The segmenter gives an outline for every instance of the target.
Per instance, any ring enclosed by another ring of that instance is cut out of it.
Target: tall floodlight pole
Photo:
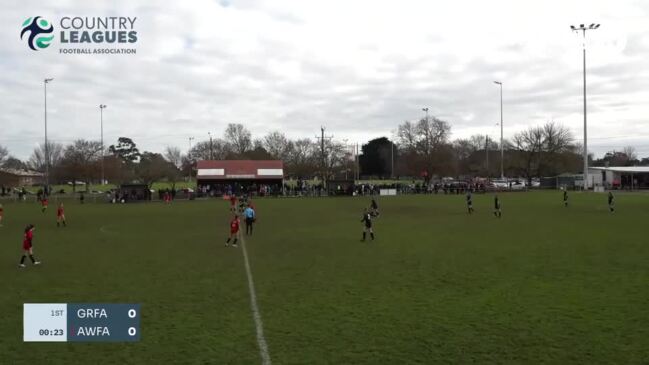
[[[191,150],[192,146],[191,144],[194,137],[189,137],[189,144],[188,159],[190,164],[189,175],[189,182],[191,185],[192,173],[192,167]]]
[[[498,81],[494,81],[494,83],[500,86],[500,125],[501,133],[500,137],[501,157],[500,165],[501,175],[501,180],[504,180],[504,155],[503,132],[503,89],[502,82]]]
[[[586,86],[586,53],[585,36],[587,30],[594,30],[599,28],[600,24],[593,23],[587,26],[581,23],[579,27],[571,25],[571,30],[577,33],[581,31],[583,35],[583,41],[582,45],[583,55],[583,105],[584,127],[583,155],[584,169],[583,173],[584,185],[583,189],[588,191],[588,160],[587,137],[587,109]]]
[[[105,154],[104,153],[103,129],[103,111],[107,106],[103,104],[99,104],[100,112],[100,117],[101,139],[101,185],[104,185],[105,180],[104,159]]]
[[[49,149],[48,145],[47,126],[47,84],[53,80],[53,78],[45,78],[44,81],[44,121],[45,143],[45,171],[46,169],[45,176],[46,180],[45,185],[45,190],[47,193],[49,186]]]

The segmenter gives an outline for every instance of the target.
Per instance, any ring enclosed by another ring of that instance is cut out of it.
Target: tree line
[[[100,141],[80,139],[66,145],[54,142],[37,146],[27,161],[23,161],[11,155],[7,149],[0,145],[0,167],[7,169],[28,169],[44,172],[49,158],[50,183],[56,183],[83,182],[87,186],[91,183],[101,181],[103,160],[103,177],[113,183],[139,182],[149,184],[158,181],[178,182],[196,175],[196,160],[245,159],[255,160],[278,159],[284,162],[286,175],[295,177],[352,178],[356,175],[366,178],[386,178],[393,177],[432,178],[436,176],[495,177],[500,175],[500,143],[484,135],[474,135],[468,138],[451,139],[451,124],[434,116],[415,121],[405,121],[398,126],[395,140],[384,137],[374,139],[363,144],[358,159],[352,146],[330,139],[319,142],[308,138],[289,139],[282,131],[273,131],[259,138],[253,138],[252,134],[243,124],[228,124],[221,136],[197,141],[186,154],[175,146],[167,146],[163,152],[140,151],[133,139],[123,136],[103,150]],[[505,175],[526,178],[553,176],[563,173],[580,173],[582,169],[581,145],[576,143],[570,131],[561,124],[549,122],[541,126],[531,127],[514,135],[511,139],[503,141],[503,165]],[[627,147],[620,151],[609,152],[601,159],[591,161],[592,166],[649,164],[649,158],[638,159],[634,147]]]

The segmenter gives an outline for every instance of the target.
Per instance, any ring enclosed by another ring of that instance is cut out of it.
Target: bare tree
[[[32,169],[37,171],[44,172],[46,164],[46,152],[44,144],[39,144],[34,150],[28,162],[28,166]],[[60,163],[63,156],[63,145],[48,140],[49,164],[51,169],[55,169]]]
[[[275,158],[285,160],[288,158],[288,154],[292,147],[292,143],[282,132],[276,131],[268,134],[263,138],[262,143],[263,146],[268,153]]]
[[[406,121],[398,126],[397,134],[399,141],[399,145],[403,147],[404,149],[413,151],[417,148],[418,134],[417,126],[409,121]]]
[[[295,140],[292,144],[292,148],[288,151],[287,168],[290,173],[302,176],[314,173],[317,169],[319,151],[314,143],[308,138]]]
[[[7,158],[9,157],[9,152],[7,148],[3,146],[0,145],[0,166],[2,166]]]
[[[63,152],[63,156],[55,174],[58,178],[72,181],[73,191],[76,190],[76,182],[79,180],[85,181],[87,190],[92,179],[98,177],[98,162],[101,157],[101,142],[97,141],[89,141],[80,139],[67,146]]]
[[[232,146],[232,152],[241,155],[252,149],[253,145],[252,141],[251,132],[245,128],[242,124],[235,124],[229,123],[225,131],[224,136],[227,143]]]
[[[165,159],[173,164],[178,168],[180,168],[182,164],[182,155],[181,151],[178,147],[172,146],[168,146],[165,148],[164,157]]]
[[[195,144],[190,151],[188,155],[189,155],[190,160],[207,160],[214,159],[218,160],[227,158],[230,153],[230,147],[223,139],[216,138],[211,141],[202,141]]]
[[[636,152],[636,148],[633,146],[628,146],[624,147],[622,152],[626,155],[628,160],[631,161],[637,160],[638,158],[638,156]]]

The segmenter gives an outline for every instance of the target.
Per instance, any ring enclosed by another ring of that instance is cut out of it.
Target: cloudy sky
[[[81,0],[38,1],[7,1],[0,16],[0,143],[20,158],[27,158],[43,137],[43,77],[55,78],[48,86],[48,119],[50,140],[66,143],[78,138],[100,139],[99,103],[108,104],[104,114],[105,144],[114,143],[119,136],[132,137],[142,150],[161,151],[169,144],[188,149],[188,138],[207,139],[209,133],[221,135],[227,123],[243,123],[258,136],[277,129],[292,137],[315,137],[322,124],[337,140],[360,143],[382,135],[390,136],[401,122],[423,117],[422,107],[429,107],[431,114],[451,122],[454,139],[477,133],[499,137],[499,90],[494,79],[504,83],[504,122],[506,139],[524,128],[553,120],[569,127],[580,142],[583,136],[581,36],[571,33],[570,24],[601,23],[601,28],[588,34],[589,149],[597,154],[634,145],[641,156],[649,154],[649,1],[576,1],[564,0],[520,1],[512,0],[472,1],[236,0],[149,1],[119,0],[97,5]],[[65,16],[136,16],[137,55],[62,55],[57,40],[47,49],[33,52],[20,37],[21,25],[26,18],[39,15],[54,22],[56,35],[59,19]]]

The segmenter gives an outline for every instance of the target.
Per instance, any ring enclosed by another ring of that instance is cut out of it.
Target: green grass
[[[570,208],[561,206],[561,192],[502,193],[503,219],[491,216],[492,195],[474,195],[476,214],[467,216],[462,195],[380,197],[381,216],[376,222],[377,241],[361,243],[360,211],[368,204],[368,198],[256,199],[259,216],[256,235],[246,241],[271,358],[275,364],[518,363],[646,363],[649,359],[649,289],[649,249],[645,226],[649,216],[649,194],[617,194],[618,212],[609,215],[604,194],[572,193]],[[170,363],[209,364],[260,364],[241,249],[223,247],[228,218],[227,203],[221,200],[179,202],[169,206],[158,203],[125,205],[67,204],[68,228],[56,229],[53,209],[43,215],[36,204],[5,203],[6,219],[0,233],[2,292],[0,299],[0,363],[20,364],[47,363],[155,364]],[[126,344],[22,343],[22,304],[26,302],[134,302],[142,304],[142,341]],[[22,228],[29,222],[36,224],[35,253],[45,264],[18,270]]]

